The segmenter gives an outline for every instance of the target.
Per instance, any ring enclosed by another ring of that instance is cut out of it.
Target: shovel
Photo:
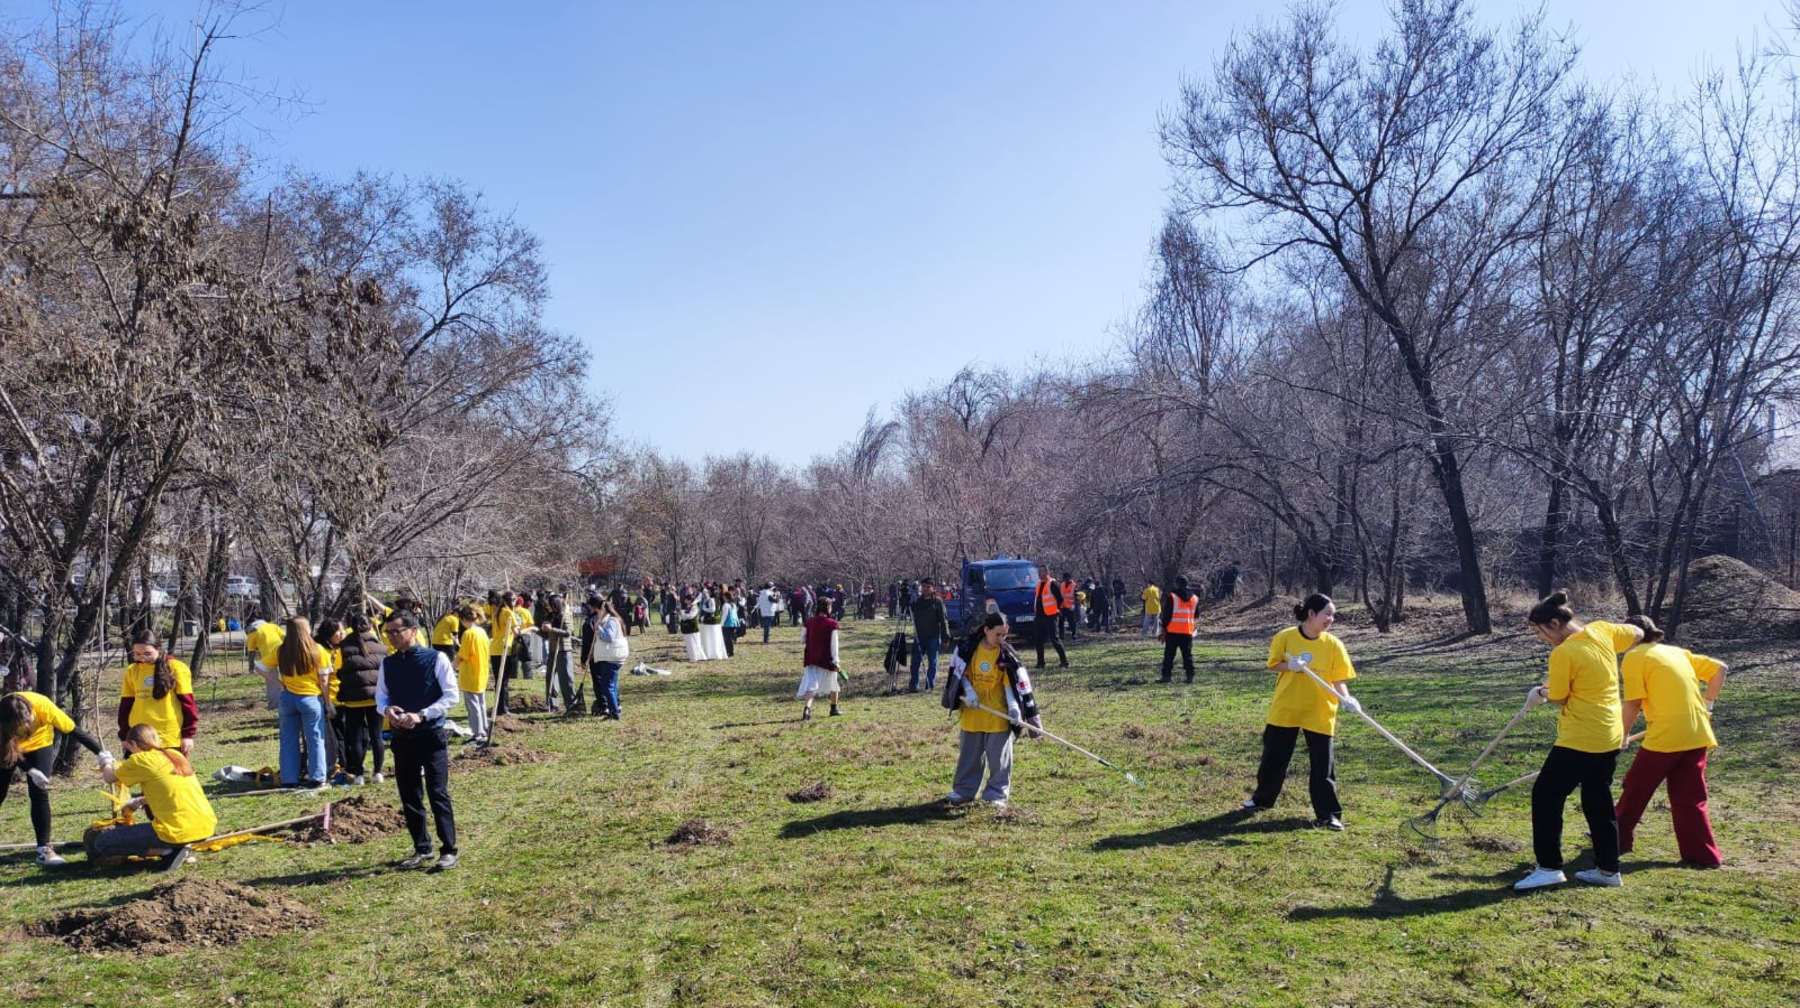
[[[213,836],[201,841],[197,841],[193,846],[200,846],[221,840],[278,829],[289,828],[316,821],[320,822],[322,830],[329,831],[332,823],[331,803],[327,803],[321,813],[261,825]]]

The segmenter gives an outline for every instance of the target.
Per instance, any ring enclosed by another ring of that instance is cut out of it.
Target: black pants
[[[30,817],[37,845],[44,846],[51,842],[51,828],[52,816],[47,791],[28,781],[27,786]],[[18,770],[36,769],[48,777],[53,771],[53,747],[48,746],[22,754]],[[6,794],[10,789],[13,770],[9,768],[4,773],[4,780],[0,780],[0,804],[4,803]]]
[[[1561,838],[1564,806],[1569,795],[1579,787],[1581,794],[1581,806],[1593,841],[1596,866],[1608,872],[1618,872],[1620,861],[1618,830],[1611,785],[1615,773],[1618,750],[1594,753],[1553,746],[1533,787],[1531,801],[1534,850],[1538,867],[1557,869],[1563,866]]]
[[[1192,644],[1193,638],[1191,634],[1164,633],[1164,651],[1161,667],[1161,681],[1171,681],[1174,659],[1178,650],[1182,660],[1186,681],[1191,682],[1194,675],[1194,667],[1192,655]]]
[[[430,853],[431,845],[426,829],[426,801],[427,797],[443,854],[457,852],[453,809],[448,787],[449,763],[446,730],[441,724],[434,728],[421,728],[410,731],[394,730],[391,743],[394,759],[394,771],[406,824],[416,853]]]
[[[1266,725],[1263,734],[1263,751],[1257,775],[1257,785],[1251,799],[1260,807],[1273,807],[1282,790],[1297,740],[1304,729]],[[1313,812],[1318,820],[1342,814],[1335,786],[1333,736],[1304,730],[1309,758],[1309,794]]]
[[[727,653],[727,657],[731,657],[735,656],[735,643],[737,636],[737,627],[729,626],[725,626],[721,628],[723,641]]]
[[[381,734],[382,715],[374,704],[363,707],[338,706],[338,727],[343,743],[343,768],[352,777],[364,775],[366,756],[372,753],[372,772],[381,774],[385,765],[385,749]]]
[[[459,650],[458,645],[453,644],[449,645],[433,645],[433,649],[443,654],[450,659],[453,666],[455,665],[455,661]]]
[[[1037,659],[1036,667],[1045,668],[1045,643],[1052,645],[1059,658],[1060,665],[1066,667],[1068,662],[1065,650],[1061,642],[1058,625],[1060,616],[1048,616],[1040,615],[1034,621],[1034,639]]]

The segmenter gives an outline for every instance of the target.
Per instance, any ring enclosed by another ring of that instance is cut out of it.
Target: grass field
[[[203,856],[182,874],[281,890],[323,913],[323,927],[172,956],[78,955],[21,929],[49,914],[128,899],[164,877],[84,868],[38,870],[27,852],[0,857],[0,1003],[64,1005],[1189,1005],[1770,1005],[1790,1002],[1800,971],[1800,802],[1795,789],[1800,702],[1791,650],[1710,650],[1734,665],[1716,720],[1722,744],[1711,761],[1712,809],[1727,867],[1707,873],[1679,868],[1665,808],[1652,805],[1620,890],[1569,886],[1519,897],[1508,886],[1531,862],[1526,788],[1494,798],[1484,819],[1446,819],[1439,848],[1403,839],[1399,825],[1435,800],[1433,783],[1359,721],[1340,724],[1339,779],[1348,831],[1335,835],[1310,825],[1301,755],[1277,810],[1244,820],[1232,812],[1250,789],[1271,682],[1260,663],[1273,623],[1202,638],[1194,686],[1154,684],[1159,647],[1123,635],[1074,647],[1074,668],[1038,676],[1046,726],[1146,777],[1146,787],[1044,741],[1018,745],[1012,810],[940,808],[955,757],[955,729],[934,695],[890,695],[877,663],[891,624],[850,624],[843,648],[854,677],[843,717],[797,722],[798,644],[792,629],[726,663],[685,666],[661,630],[634,640],[638,655],[676,674],[623,679],[624,722],[541,720],[506,741],[561,755],[555,762],[459,770],[452,776],[464,863],[442,876],[389,869],[409,848],[403,837],[354,846],[250,845]],[[1443,768],[1458,773],[1514,711],[1543,668],[1543,650],[1518,632],[1467,641],[1389,639],[1353,629],[1344,634],[1361,673],[1354,690],[1378,719]],[[261,681],[239,676],[201,684],[200,770],[275,762],[275,718],[260,708]],[[1490,785],[1536,767],[1553,734],[1549,707],[1527,720],[1479,776]],[[222,830],[307,813],[324,799],[271,796],[217,801]],[[75,837],[105,804],[83,779],[58,784],[57,837]],[[662,839],[693,817],[729,831],[725,844],[671,850]],[[22,785],[0,811],[0,842],[30,839]],[[790,803],[787,793],[823,780],[836,796],[813,804]],[[1564,839],[1572,855],[1584,839],[1573,802]]]

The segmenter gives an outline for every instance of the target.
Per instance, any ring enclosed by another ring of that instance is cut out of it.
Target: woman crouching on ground
[[[149,856],[162,857],[162,870],[174,869],[191,857],[189,845],[212,836],[218,821],[188,761],[177,748],[163,748],[156,730],[148,725],[137,725],[128,732],[123,748],[127,759],[103,766],[102,774],[107,783],[141,787],[143,795],[121,809],[148,808],[152,822],[103,829],[93,836],[93,854],[102,857]]]
[[[1711,724],[1711,709],[1723,686],[1728,666],[1711,658],[1663,643],[1663,633],[1648,617],[1638,616],[1625,621],[1643,630],[1643,643],[1627,652],[1623,660],[1622,730],[1629,733],[1641,709],[1646,722],[1647,733],[1624,778],[1616,807],[1621,855],[1632,852],[1635,830],[1658,786],[1666,780],[1670,812],[1682,862],[1698,868],[1716,868],[1723,862],[1708,816],[1705,770],[1709,749],[1718,745]]]
[[[1576,873],[1577,880],[1600,886],[1619,887],[1619,836],[1611,787],[1624,737],[1618,682],[1617,656],[1636,645],[1643,632],[1638,627],[1596,621],[1585,624],[1576,619],[1565,592],[1558,591],[1534,606],[1527,619],[1536,637],[1551,646],[1546,684],[1533,688],[1533,694],[1560,707],[1556,740],[1534,784],[1532,794],[1532,828],[1536,868],[1513,886],[1520,891],[1565,883],[1561,843],[1564,805],[1569,795],[1579,787],[1582,809],[1593,841],[1596,867]]]
[[[1361,707],[1348,691],[1347,682],[1356,674],[1343,643],[1328,631],[1335,619],[1335,605],[1329,597],[1315,592],[1293,609],[1297,625],[1280,631],[1272,640],[1266,667],[1278,671],[1277,684],[1262,736],[1263,747],[1254,794],[1241,807],[1248,813],[1272,808],[1281,792],[1298,738],[1305,735],[1309,764],[1309,798],[1317,824],[1333,831],[1343,831],[1342,810],[1335,786],[1334,737],[1339,706],[1354,714]],[[1308,667],[1331,686],[1323,688],[1305,672]]]
[[[960,748],[951,791],[944,800],[951,805],[964,805],[979,797],[1002,811],[1009,801],[1014,737],[1022,729],[1043,727],[1031,683],[1018,653],[1006,642],[1008,626],[1002,613],[987,613],[978,630],[961,641],[954,649],[945,688],[948,707],[959,708]],[[986,787],[982,788],[984,766],[987,778]],[[992,711],[1005,711],[1005,717]]]

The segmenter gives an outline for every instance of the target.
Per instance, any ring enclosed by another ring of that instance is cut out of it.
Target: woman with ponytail
[[[20,691],[0,697],[0,779],[10,783],[13,770],[22,766],[26,772],[31,821],[38,847],[37,864],[45,866],[59,866],[65,863],[55,852],[50,839],[51,819],[48,791],[48,776],[53,770],[54,736],[59,730],[98,756],[103,766],[113,758],[91,734],[82,729],[48,697],[34,692]],[[0,788],[0,804],[4,801],[10,786]]]
[[[140,630],[131,639],[132,662],[125,671],[118,713],[118,738],[124,740],[132,727],[143,724],[153,727],[161,738],[178,739],[182,754],[190,756],[197,730],[198,712],[192,689],[190,668],[184,663],[169,657],[163,644],[152,630]]]
[[[1262,738],[1263,747],[1254,794],[1242,805],[1245,813],[1271,809],[1280,795],[1298,738],[1304,734],[1309,758],[1309,797],[1316,823],[1333,831],[1343,831],[1342,810],[1335,787],[1334,740],[1337,713],[1340,705],[1353,712],[1360,709],[1348,692],[1347,681],[1355,677],[1355,670],[1341,641],[1327,631],[1335,619],[1335,605],[1329,597],[1315,592],[1294,608],[1295,626],[1280,631],[1271,642],[1267,666],[1279,674]],[[1305,672],[1310,669],[1331,686],[1325,690]]]
[[[1527,618],[1534,635],[1551,647],[1546,684],[1534,687],[1528,696],[1560,707],[1556,739],[1532,790],[1532,825],[1536,868],[1513,886],[1520,891],[1565,883],[1561,841],[1564,805],[1569,795],[1579,788],[1582,808],[1594,844],[1595,868],[1575,873],[1579,881],[1612,888],[1621,885],[1618,830],[1611,790],[1618,755],[1624,740],[1616,658],[1637,644],[1643,632],[1638,627],[1597,621],[1584,624],[1575,617],[1566,592],[1558,591],[1534,605]]]
[[[128,731],[124,744],[125,760],[102,768],[105,782],[140,787],[143,795],[121,808],[134,810],[147,806],[153,821],[101,830],[91,836],[90,856],[112,858],[131,856],[163,857],[162,870],[178,867],[190,857],[189,845],[212,836],[218,821],[187,759],[178,748],[163,748],[158,734],[152,726],[141,723]]]
[[[1697,868],[1717,868],[1722,862],[1707,812],[1708,791],[1704,773],[1709,749],[1718,745],[1711,726],[1711,709],[1723,686],[1728,666],[1716,660],[1663,642],[1663,633],[1648,617],[1636,616],[1626,621],[1643,631],[1643,643],[1627,652],[1622,662],[1624,695],[1621,723],[1623,731],[1630,732],[1641,710],[1646,723],[1646,735],[1623,781],[1616,808],[1621,854],[1632,851],[1636,827],[1657,788],[1665,782],[1673,826],[1682,861]]]

